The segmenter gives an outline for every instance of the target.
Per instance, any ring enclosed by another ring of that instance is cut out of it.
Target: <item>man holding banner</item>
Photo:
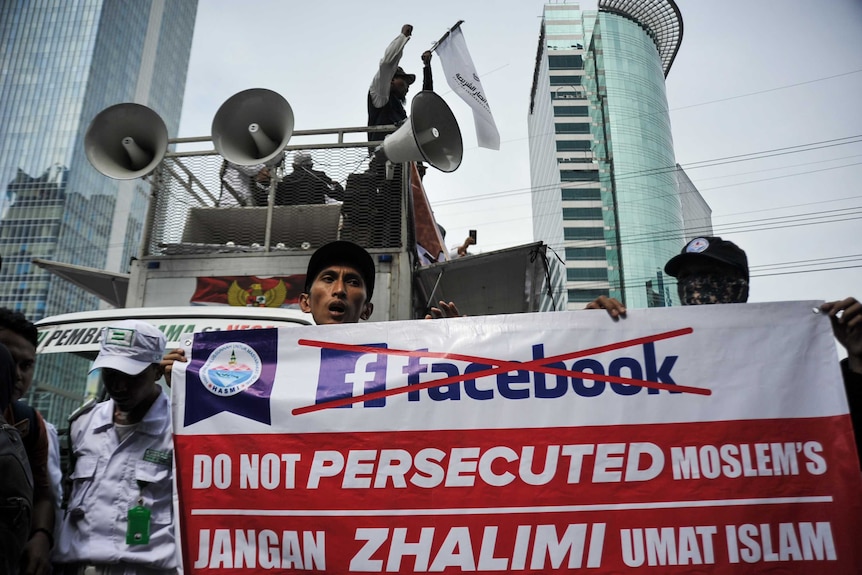
[[[303,312],[311,313],[316,325],[349,324],[369,319],[373,311],[372,298],[375,280],[375,268],[372,256],[359,245],[346,241],[335,241],[321,247],[312,255],[307,268],[305,290],[300,297],[300,306]],[[431,307],[426,319],[459,317],[460,313],[456,305],[452,302],[439,301],[437,307]]]
[[[700,237],[692,240],[683,247],[681,253],[668,260],[664,272],[678,279],[678,294],[682,305],[723,304],[744,303],[748,301],[749,291],[749,269],[746,253],[734,243],[718,237]],[[848,357],[841,362],[841,369],[852,421],[858,457],[862,468],[862,303],[850,297],[843,300],[823,303],[818,310],[829,316],[835,337],[848,353]],[[600,296],[587,305],[586,309],[605,309],[612,318],[617,319],[626,316],[626,308],[619,300],[605,296]]]

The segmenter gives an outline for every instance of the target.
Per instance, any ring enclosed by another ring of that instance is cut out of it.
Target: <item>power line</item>
[[[665,108],[652,112],[645,113],[643,112],[623,114],[618,117],[624,120],[649,118],[651,116],[662,115],[677,111],[753,96],[787,89],[809,84],[826,81],[837,78],[852,75],[862,72],[862,70],[854,70],[824,77],[799,82],[738,95],[672,108]],[[514,142],[533,139],[528,136],[524,138],[515,138],[504,141],[506,142]],[[552,134],[548,132],[543,134],[539,134],[533,137],[546,136]]]
[[[502,197],[507,197],[555,189],[565,185],[570,189],[598,187],[600,182],[562,182],[541,186],[522,188],[514,188],[510,190],[463,196],[459,198],[434,202],[435,207]],[[760,159],[794,153],[800,153],[828,147],[858,143],[862,142],[862,135],[852,136],[786,148],[781,148],[748,154],[744,156],[761,155],[750,159]],[[615,177],[615,181],[626,180],[647,176],[675,173],[679,169],[675,165],[619,174]],[[696,168],[716,166],[734,162],[724,161],[742,156],[729,156],[727,157],[701,161]],[[852,163],[820,170],[777,176],[771,179],[776,179],[859,165],[861,163]],[[823,144],[829,142],[836,142],[829,145],[815,148],[797,149],[802,147]],[[768,179],[737,183],[731,185],[741,185],[769,180]],[[783,151],[785,153],[778,153],[767,156],[762,154]],[[705,188],[703,191],[725,187],[731,186],[719,186],[721,187]],[[856,138],[852,141],[837,142]],[[722,177],[731,177],[735,174]]]
[[[667,111],[674,111],[681,110],[733,100],[772,92],[833,79],[855,74],[862,72],[862,69],[860,69],[810,80],[798,82],[793,84],[786,85],[733,96],[679,107]]]

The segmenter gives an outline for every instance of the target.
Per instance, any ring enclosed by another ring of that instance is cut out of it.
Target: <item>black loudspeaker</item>
[[[162,160],[167,150],[168,140],[167,129],[164,122],[158,114],[148,107],[132,103],[124,103],[112,106],[102,111],[93,119],[85,135],[85,150],[88,160],[100,173],[115,179],[126,180],[141,177],[151,172]]]
[[[211,131],[213,142],[216,150],[231,163],[247,166],[259,164],[274,165],[281,160],[284,148],[288,143],[294,128],[294,118],[292,110],[287,101],[279,94],[270,90],[257,88],[246,90],[235,94],[223,103],[213,119]]]

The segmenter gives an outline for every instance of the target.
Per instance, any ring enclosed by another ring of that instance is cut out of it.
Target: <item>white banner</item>
[[[436,51],[439,56],[448,83],[452,90],[470,105],[473,111],[478,143],[479,146],[496,150],[500,150],[500,137],[478,74],[473,63],[460,28],[456,28],[437,46]]]
[[[856,574],[862,567],[862,483],[829,318],[812,312],[815,301],[630,310],[627,319],[614,323],[603,310],[196,334],[189,362],[174,366],[174,430],[185,571],[189,575],[229,572],[244,575],[268,569],[322,573],[567,573],[586,568],[591,573],[807,573]]]

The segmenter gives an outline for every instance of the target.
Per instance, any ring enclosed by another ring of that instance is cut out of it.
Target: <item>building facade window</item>
[[[598,171],[592,170],[560,170],[560,177],[563,182],[582,182],[586,181],[591,182],[599,182],[599,175]]]
[[[583,69],[583,56],[579,55],[550,55],[548,58],[549,68],[552,70],[561,69],[565,70],[576,69]]]
[[[605,247],[567,247],[565,250],[565,257],[567,261],[600,260],[604,260],[606,257],[606,251]]]
[[[568,76],[550,76],[550,86],[568,86],[572,85],[576,86],[580,86],[582,82],[582,76],[576,75],[572,75]]]
[[[601,190],[597,188],[565,188],[561,190],[562,196],[562,200],[568,200],[572,201],[581,200],[585,200],[596,201],[601,200]]]
[[[555,123],[555,132],[558,134],[589,134],[591,126],[588,122],[576,123],[570,123]]]
[[[602,208],[563,208],[563,220],[601,220],[603,216],[603,212]]]
[[[599,268],[571,268],[567,269],[567,281],[608,281],[608,271],[606,267],[601,267]]]
[[[589,117],[589,106],[554,106],[554,116],[559,117]]]
[[[604,229],[601,227],[566,227],[564,230],[564,239],[568,241],[577,240],[604,240]]]
[[[565,140],[556,142],[556,149],[558,152],[571,151],[591,151],[592,140]],[[583,181],[581,180],[564,180],[562,181]],[[598,179],[594,180],[598,182]]]

